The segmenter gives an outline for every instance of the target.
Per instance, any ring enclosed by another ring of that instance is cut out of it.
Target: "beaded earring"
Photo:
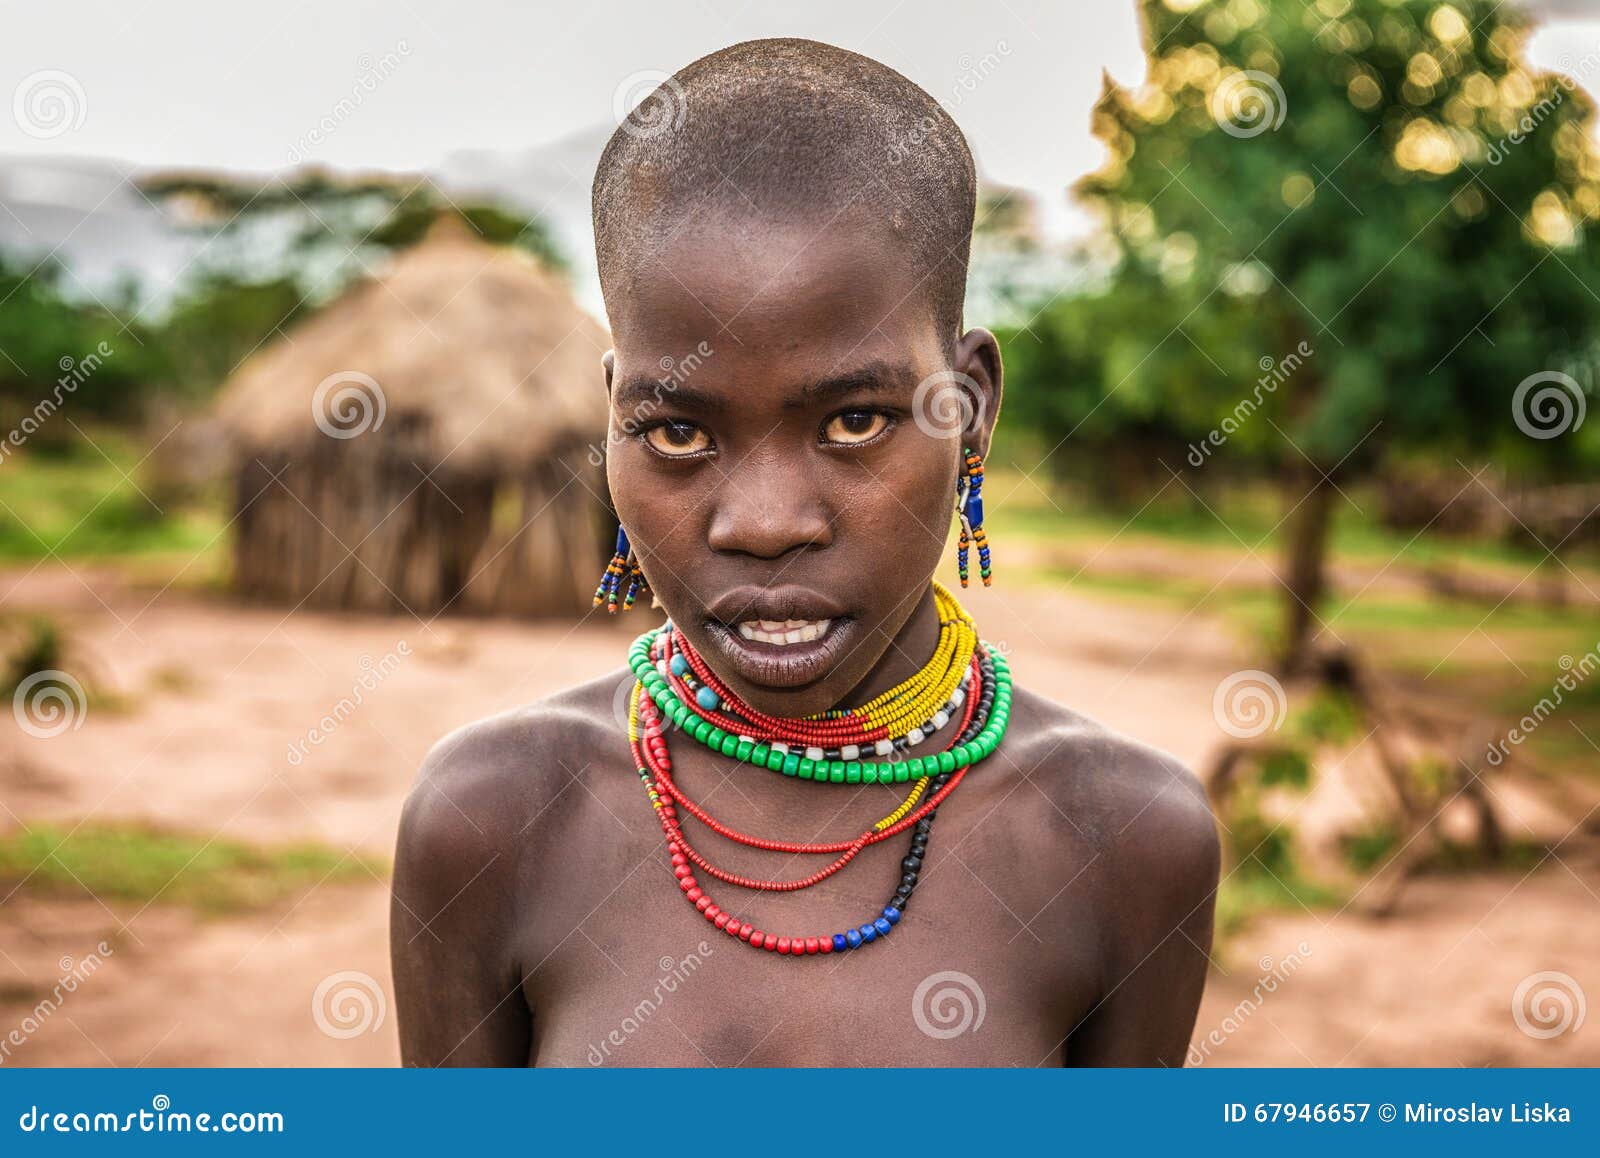
[[[965,467],[957,489],[956,512],[961,524],[961,530],[958,546],[958,569],[961,588],[967,588],[969,580],[969,546],[975,545],[978,549],[980,574],[984,586],[991,586],[991,561],[990,550],[983,526],[984,517],[981,491],[984,471],[982,457],[970,448],[965,448]]]
[[[631,610],[639,593],[650,593],[649,584],[633,551],[625,530],[619,526],[615,552],[607,566],[594,596],[593,606],[598,607],[604,601],[610,614],[617,613],[620,597],[622,610]]]

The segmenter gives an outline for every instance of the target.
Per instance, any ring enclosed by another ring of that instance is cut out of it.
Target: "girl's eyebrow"
[[[903,393],[914,385],[915,373],[909,365],[874,361],[856,369],[809,384],[795,396],[785,401],[786,408],[804,408],[823,402],[866,393]]]
[[[716,395],[695,389],[683,383],[641,377],[627,380],[615,388],[613,404],[620,409],[633,409],[653,412],[669,400],[676,405],[708,413],[726,410],[726,402]]]

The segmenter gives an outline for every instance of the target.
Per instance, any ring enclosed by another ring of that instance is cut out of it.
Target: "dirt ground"
[[[0,575],[0,606],[46,610],[69,629],[68,670],[87,673],[97,691],[80,726],[44,740],[25,735],[6,717],[0,735],[0,825],[140,819],[196,833],[264,842],[315,839],[337,850],[388,857],[401,802],[428,746],[455,726],[619,667],[626,643],[641,622],[565,625],[296,614],[127,585],[119,576],[53,564]],[[1563,847],[1532,872],[1429,877],[1410,888],[1397,915],[1380,921],[1361,907],[1263,917],[1221,949],[1197,1027],[1192,1063],[1212,1065],[1600,1065],[1600,1025],[1579,1019],[1587,994],[1600,994],[1600,864]],[[93,898],[41,900],[20,889],[0,903],[0,1041],[13,1026],[31,1026],[0,1062],[24,1065],[347,1065],[397,1062],[388,973],[386,884],[378,878],[322,886],[262,913],[208,918],[172,904],[106,905]],[[1157,607],[991,588],[965,597],[989,640],[1008,649],[1021,682],[1198,765],[1222,739],[1211,704],[1218,681],[1250,662],[1215,621]],[[37,1002],[93,952],[98,967],[44,1020],[29,1017]],[[329,730],[319,722],[366,677],[358,710]]]

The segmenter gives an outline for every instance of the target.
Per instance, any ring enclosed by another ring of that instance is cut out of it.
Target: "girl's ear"
[[[973,391],[971,419],[963,433],[968,445],[980,455],[987,457],[1001,403],[1003,387],[1003,367],[997,340],[989,330],[980,327],[967,331],[957,343],[953,368],[970,382],[968,389]]]

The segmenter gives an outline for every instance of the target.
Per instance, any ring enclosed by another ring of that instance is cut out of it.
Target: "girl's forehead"
[[[841,212],[830,217],[780,220],[705,215],[677,227],[652,246],[641,248],[612,321],[619,358],[658,356],[663,345],[692,348],[701,341],[732,350],[747,346],[785,356],[824,345],[871,343],[880,331],[904,341],[907,330],[932,321],[928,300],[904,250],[896,247],[893,228],[868,214]]]

